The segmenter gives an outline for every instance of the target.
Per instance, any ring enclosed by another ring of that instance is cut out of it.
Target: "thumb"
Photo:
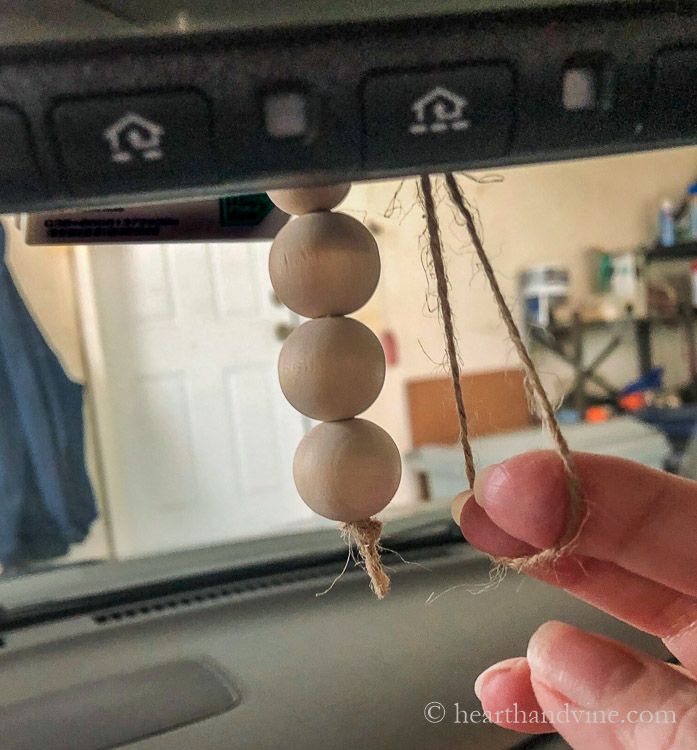
[[[530,641],[527,655],[534,693],[547,718],[575,750],[593,750],[610,747],[625,750],[685,750],[697,748],[697,683],[682,671],[609,639],[581,631],[559,622],[549,622],[538,629]]]

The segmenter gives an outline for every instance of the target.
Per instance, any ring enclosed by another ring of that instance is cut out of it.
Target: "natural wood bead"
[[[294,215],[300,215],[333,209],[343,201],[351,187],[350,183],[339,183],[339,184],[314,188],[302,188],[268,191],[268,196],[273,203],[284,212]]]
[[[321,423],[304,436],[295,453],[293,470],[296,487],[304,502],[315,512],[334,521],[349,522],[366,519],[381,511],[394,496],[401,480],[401,459],[394,441],[382,428],[363,418],[337,422]]]
[[[308,321],[295,330],[285,342],[280,354],[278,366],[279,378],[284,395],[294,408],[308,417],[326,422],[348,419],[362,413],[375,401],[383,386],[385,374],[385,356],[379,340],[369,328],[355,320],[343,317],[333,317]]]
[[[376,242],[369,230],[357,220],[344,214],[336,213],[316,213],[298,217],[284,226],[274,240],[269,257],[269,268],[272,285],[278,297],[288,308],[305,317],[316,318],[334,315],[345,315],[356,311],[366,303],[376,288],[380,273],[380,262]]]

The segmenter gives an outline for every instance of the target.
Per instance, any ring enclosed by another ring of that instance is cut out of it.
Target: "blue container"
[[[666,436],[675,452],[680,453],[684,450],[697,424],[697,406],[691,405],[674,408],[665,408],[650,406],[632,413],[635,417],[644,422],[653,426],[659,430]]]
[[[689,234],[692,239],[697,239],[697,183],[694,183],[688,187],[689,213]]]

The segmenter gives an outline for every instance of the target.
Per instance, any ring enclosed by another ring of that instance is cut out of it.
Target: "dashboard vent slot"
[[[196,608],[210,605],[215,602],[232,601],[242,596],[280,588],[297,583],[337,576],[343,566],[332,563],[263,576],[150,598],[99,611],[91,617],[93,622],[99,626],[114,625],[125,622],[161,616],[167,613],[189,608]],[[426,561],[446,556],[450,550],[447,544],[436,548],[412,549],[405,553],[406,558],[386,550],[385,558],[388,563],[399,565],[412,563],[420,565],[420,560]],[[360,571],[350,566],[343,575],[348,576]]]
[[[97,625],[115,624],[131,620],[148,618],[183,609],[200,607],[221,600],[232,600],[243,595],[279,587],[316,578],[321,575],[317,568],[312,568],[243,581],[178,593],[147,600],[99,612],[91,617]],[[331,566],[331,571],[334,572],[335,566]]]

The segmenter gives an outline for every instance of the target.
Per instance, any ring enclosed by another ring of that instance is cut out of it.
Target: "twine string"
[[[459,440],[464,453],[466,474],[471,488],[473,488],[476,471],[468,433],[468,425],[461,385],[460,370],[451,304],[449,294],[450,285],[444,260],[441,234],[429,176],[425,175],[420,178],[419,197],[423,206],[426,219],[429,248],[436,279],[438,304],[446,342],[446,348],[460,429]]]
[[[450,200],[465,221],[467,230],[496,302],[500,314],[519,357],[525,374],[526,389],[531,406],[551,436],[568,482],[569,500],[565,527],[555,546],[528,557],[518,558],[494,558],[495,562],[520,570],[553,561],[571,550],[583,525],[585,510],[578,473],[568,444],[562,433],[550,402],[501,290],[480,238],[473,215],[454,176],[448,172],[445,179]],[[473,486],[475,475],[473,456],[468,434],[466,413],[462,397],[456,339],[449,293],[450,286],[444,261],[440,230],[430,177],[425,175],[420,178],[420,196],[426,218],[428,243],[436,279],[438,301],[445,338],[460,427],[460,440],[463,450],[468,481]]]

